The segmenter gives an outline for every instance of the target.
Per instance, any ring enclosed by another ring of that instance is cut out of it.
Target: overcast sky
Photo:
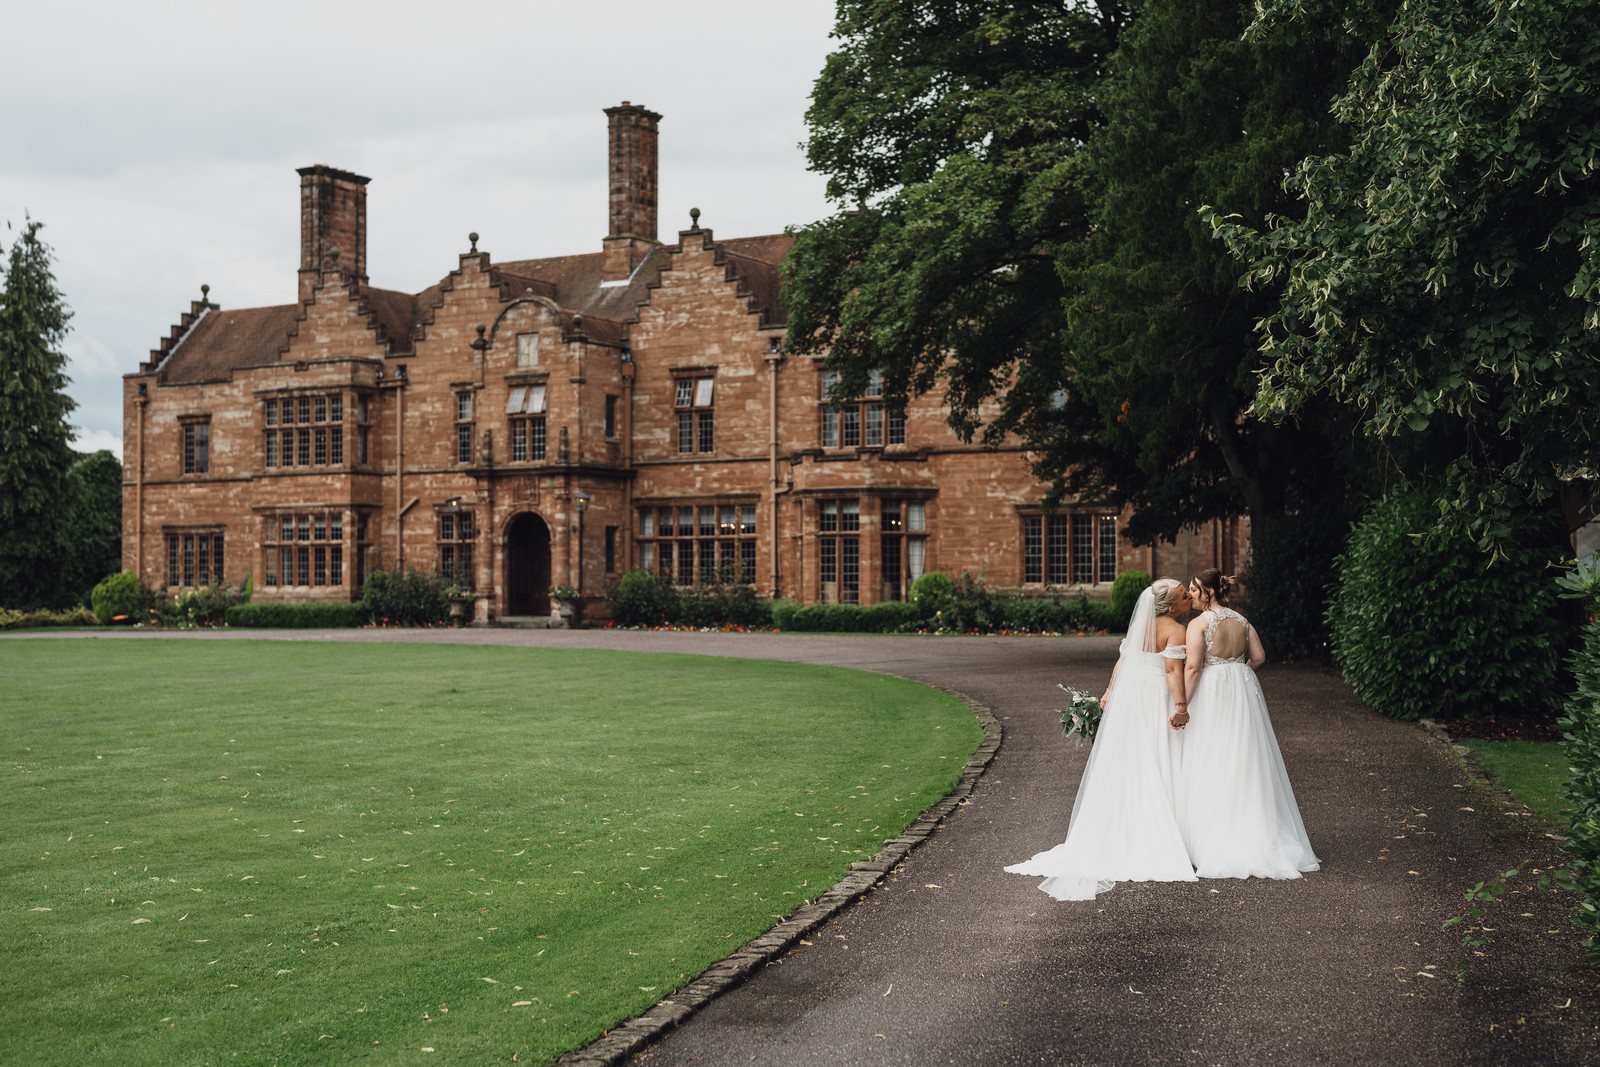
[[[368,274],[375,286],[416,293],[450,272],[473,230],[497,261],[598,251],[607,226],[605,108],[627,100],[660,113],[660,237],[688,227],[691,206],[721,238],[774,233],[827,215],[822,177],[807,171],[801,144],[811,88],[831,45],[833,0],[740,3],[727,0],[594,0],[588,3],[486,0],[456,4],[402,0],[213,0],[204,4],[92,0],[11,5],[0,51],[0,214],[0,241],[8,250],[27,214],[46,224],[41,235],[54,251],[57,283],[74,315],[66,345],[79,449],[122,451],[121,376],[134,371],[207,282],[212,300],[233,309],[294,302],[299,248],[298,167],[320,162],[368,176]]]

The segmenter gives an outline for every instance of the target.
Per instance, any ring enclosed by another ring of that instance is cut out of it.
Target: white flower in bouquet
[[[1090,694],[1072,687],[1057,684],[1069,696],[1069,703],[1060,712],[1061,725],[1066,736],[1081,744],[1092,744],[1102,716],[1102,711],[1098,698]]]

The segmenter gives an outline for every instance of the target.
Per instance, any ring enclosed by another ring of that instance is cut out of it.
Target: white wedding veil
[[[1155,607],[1154,582],[1139,595],[1124,638],[1120,647],[1120,655],[1127,659],[1139,654],[1153,655],[1158,652],[1156,645],[1156,621],[1158,617]]]

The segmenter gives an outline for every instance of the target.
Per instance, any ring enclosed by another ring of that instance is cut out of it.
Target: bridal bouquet
[[[1069,703],[1060,712],[1061,725],[1065,734],[1079,743],[1092,743],[1101,719],[1102,711],[1097,697],[1072,687],[1057,684],[1069,696]]]

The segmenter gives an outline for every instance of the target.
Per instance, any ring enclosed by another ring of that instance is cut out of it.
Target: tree
[[[122,507],[122,464],[112,452],[101,450],[77,462],[68,473],[68,507],[63,529],[64,557],[60,602],[86,604],[95,585],[109,575],[121,570]]]
[[[1248,265],[1251,284],[1283,287],[1280,305],[1259,330],[1269,365],[1254,410],[1272,419],[1289,419],[1323,396],[1349,407],[1367,435],[1398,454],[1438,455],[1446,479],[1439,506],[1488,547],[1512,537],[1518,513],[1543,511],[1549,546],[1565,552],[1568,529],[1594,513],[1600,453],[1593,401],[1600,382],[1600,74],[1600,9],[1585,0],[1414,0],[1401,7],[1382,44],[1373,48],[1334,110],[1351,131],[1349,148],[1306,159],[1290,183],[1305,206],[1304,217],[1257,228],[1235,218],[1213,217],[1219,232]]]
[[[1196,213],[1202,203],[1221,201],[1257,220],[1295,210],[1281,177],[1307,154],[1333,148],[1342,135],[1327,108],[1361,58],[1361,41],[1329,16],[1243,40],[1251,9],[1245,2],[1150,0],[1133,8],[1004,4],[1004,15],[947,5],[914,19],[905,4],[842,4],[841,39],[814,93],[810,153],[841,213],[800,232],[787,277],[791,349],[825,353],[841,373],[840,394],[858,392],[870,370],[881,370],[887,394],[944,387],[952,425],[966,436],[1021,444],[1055,494],[1132,506],[1126,532],[1137,543],[1171,536],[1211,518],[1247,513],[1261,545],[1274,538],[1294,541],[1294,551],[1261,554],[1327,575],[1354,514],[1349,482],[1368,467],[1353,454],[1350,420],[1331,402],[1309,409],[1291,426],[1247,417],[1261,363],[1253,325],[1276,305],[1272,291],[1241,292],[1243,271]],[[1313,605],[1292,627],[1299,652],[1323,645],[1317,596],[1280,597],[1265,573],[1251,575],[1274,598]],[[1316,516],[1291,528],[1278,520],[1293,514]]]
[[[66,394],[65,356],[60,349],[71,315],[57,289],[51,267],[52,253],[37,235],[43,224],[28,218],[21,235],[11,246],[0,296],[0,605],[23,608],[46,605],[58,592],[62,558],[61,529],[67,496],[67,473],[75,457],[70,445],[71,429],[66,421],[75,404]]]
[[[992,398],[1052,393],[1060,384],[1059,310],[1064,293],[1050,249],[1062,241],[1078,241],[1089,227],[1080,171],[1082,146],[1100,118],[1093,97],[1129,8],[1118,2],[957,4],[931,0],[841,0],[835,33],[843,43],[827,60],[808,112],[810,166],[828,176],[827,190],[839,213],[799,231],[785,271],[789,350],[828,356],[840,374],[839,397],[863,393],[871,371],[882,371],[886,396],[900,399],[943,386],[952,426],[969,439],[994,412],[982,410]]]
[[[1331,415],[1300,428],[1242,422],[1259,366],[1252,324],[1272,306],[1271,294],[1240,294],[1241,273],[1194,212],[1203,202],[1225,198],[1264,216],[1293,208],[1280,186],[1283,173],[1337,132],[1326,107],[1360,56],[1331,22],[1269,39],[1241,42],[1246,7],[1187,0],[1155,0],[1137,9],[1120,5],[843,3],[837,33],[844,43],[824,67],[809,114],[811,165],[826,174],[840,213],[799,232],[786,277],[791,351],[824,353],[841,373],[840,396],[860,391],[874,369],[891,397],[943,387],[953,428],[994,445],[1010,439],[1033,451],[1037,472],[1067,492],[1134,506],[1131,536],[1148,541],[1212,517],[1248,511],[1258,520],[1284,511],[1288,487],[1318,488],[1340,470],[1322,427]]]

